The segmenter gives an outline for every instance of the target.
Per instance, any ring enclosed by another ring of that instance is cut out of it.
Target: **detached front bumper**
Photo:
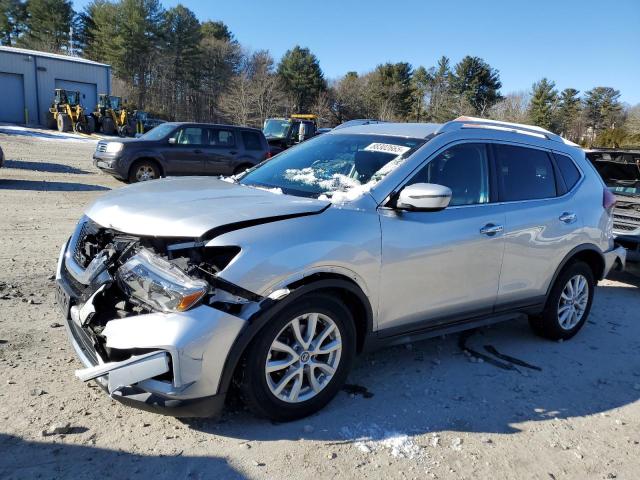
[[[109,320],[101,333],[105,347],[122,352],[131,351],[131,356],[123,361],[113,362],[104,356],[104,348],[100,349],[94,333],[83,323],[88,310],[93,310],[93,296],[82,302],[77,294],[77,281],[65,264],[66,245],[61,251],[56,276],[57,288],[62,290],[71,300],[65,322],[70,342],[85,368],[75,374],[84,381],[94,379],[116,400],[137,408],[174,416],[191,417],[214,416],[223,408],[226,393],[219,388],[227,356],[237,337],[246,324],[246,320],[204,305],[179,313],[153,313]]]

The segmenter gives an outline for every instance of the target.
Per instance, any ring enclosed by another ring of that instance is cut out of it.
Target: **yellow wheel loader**
[[[99,130],[108,135],[117,134],[122,137],[127,136],[131,136],[136,132],[135,120],[124,105],[121,97],[104,94],[100,94],[98,104],[95,111],[93,113],[93,117]]]
[[[53,102],[47,115],[47,124],[49,128],[56,129],[61,132],[73,131],[77,133],[85,133],[90,134],[94,132],[95,128],[95,122],[92,116],[86,116],[80,102],[80,92],[61,89],[56,89]]]

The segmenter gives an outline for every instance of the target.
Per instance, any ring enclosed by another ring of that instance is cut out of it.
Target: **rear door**
[[[236,165],[236,160],[240,151],[239,140],[237,137],[238,131],[232,128],[218,127],[208,127],[208,144],[205,150],[205,163],[204,167],[207,174],[216,175],[228,175],[232,174]]]
[[[564,258],[580,242],[584,219],[580,215],[580,205],[572,201],[575,191],[568,188],[557,168],[551,152],[531,146],[497,143],[492,145],[495,158],[500,201],[505,208],[505,250],[497,304],[498,309],[537,304],[543,302],[553,274]],[[567,181],[574,186],[576,182],[575,178]]]
[[[162,152],[166,162],[166,171],[167,175],[201,175],[205,173],[205,152],[208,142],[208,133],[207,129],[200,126],[184,126],[177,129],[172,138],[175,143],[167,143]]]

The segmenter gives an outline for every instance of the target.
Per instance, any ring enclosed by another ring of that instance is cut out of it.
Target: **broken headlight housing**
[[[195,305],[207,292],[209,288],[208,283],[202,280],[191,278],[175,265],[157,256],[147,249],[141,249],[117,270],[117,280],[121,289],[128,295],[154,310],[165,312],[183,312]]]

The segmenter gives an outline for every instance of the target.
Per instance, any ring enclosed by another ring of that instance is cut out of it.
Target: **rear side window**
[[[260,151],[264,150],[260,137],[260,135],[256,132],[246,131],[242,131],[242,137],[245,148],[245,150]]]
[[[496,162],[498,178],[501,194],[501,201],[516,201],[551,198],[557,195],[553,166],[549,156],[545,151],[530,148],[507,145],[495,145]]]
[[[554,153],[556,163],[564,181],[567,191],[571,190],[580,179],[580,173],[576,166],[571,158],[565,155]]]
[[[235,146],[235,137],[233,131],[229,130],[217,129],[210,129],[210,145],[214,146],[223,147],[231,147]]]

